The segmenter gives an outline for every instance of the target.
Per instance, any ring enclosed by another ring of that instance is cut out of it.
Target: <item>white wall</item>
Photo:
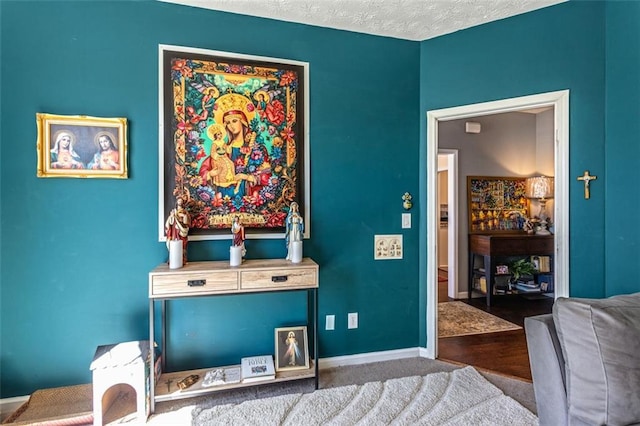
[[[448,227],[440,227],[438,237],[438,267],[448,267]],[[448,170],[438,172],[438,205],[448,203]]]
[[[536,138],[537,142],[536,149],[536,170],[538,174],[548,176],[554,176],[554,162],[548,160],[554,158],[554,116],[553,109],[550,109],[537,115],[536,128]],[[554,204],[552,199],[547,201],[545,210],[549,219],[553,219],[553,214]],[[532,216],[536,216],[539,214],[540,204],[537,200],[532,200],[531,204]]]

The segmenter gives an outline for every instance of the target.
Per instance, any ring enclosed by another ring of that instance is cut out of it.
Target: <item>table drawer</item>
[[[532,240],[528,241],[528,245],[527,249],[529,254],[549,255],[553,254],[554,250],[554,241],[551,239],[538,239],[536,240]]]
[[[527,244],[527,240],[522,238],[518,239],[511,238],[509,239],[497,239],[493,240],[491,245],[490,254],[494,256],[497,255],[524,255],[529,254]]]
[[[187,296],[212,294],[230,292],[238,290],[238,271],[218,271],[210,272],[175,274],[166,274],[155,275],[151,277],[150,288],[150,297]]]
[[[242,271],[240,277],[240,286],[241,290],[257,289],[272,290],[291,288],[318,287],[317,272],[316,268],[280,268],[276,270],[250,271]]]

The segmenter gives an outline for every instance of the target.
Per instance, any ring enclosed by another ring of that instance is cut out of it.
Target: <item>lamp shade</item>
[[[538,177],[531,177],[526,179],[526,197],[538,199],[553,198],[554,190],[554,181],[552,177],[540,176]]]

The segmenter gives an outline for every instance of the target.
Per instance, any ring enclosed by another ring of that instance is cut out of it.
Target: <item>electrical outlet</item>
[[[357,329],[358,327],[358,313],[348,313],[348,329]]]
[[[326,320],[325,329],[328,330],[334,330],[335,328],[335,315],[326,315]]]
[[[374,260],[403,259],[403,235],[374,235]]]

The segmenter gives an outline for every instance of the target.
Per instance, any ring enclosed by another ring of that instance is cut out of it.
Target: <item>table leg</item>
[[[469,252],[468,269],[468,300],[470,301],[472,298],[473,287],[474,267],[474,263],[475,255],[473,252]]]
[[[150,383],[149,395],[150,397],[150,413],[153,414],[155,410],[155,358],[154,335],[154,299],[149,299],[149,315],[150,337],[150,342],[149,342],[151,354],[150,379],[149,377]]]
[[[491,306],[491,298],[493,293],[494,279],[494,272],[492,258],[491,256],[484,256],[485,278],[487,282],[487,286],[486,301],[487,306]]]

